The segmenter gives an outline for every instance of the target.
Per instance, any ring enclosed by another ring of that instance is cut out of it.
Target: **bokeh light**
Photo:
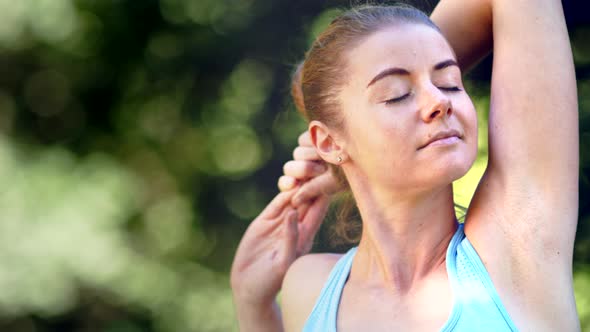
[[[308,126],[290,102],[290,74],[310,43],[349,2],[221,0],[94,1],[90,0],[0,0],[0,133],[0,311],[0,330],[19,332],[55,331],[116,332],[237,331],[228,277],[231,261],[242,232],[277,192],[276,183],[283,163],[290,158],[298,136]],[[575,23],[570,28],[577,72],[580,113],[580,221],[575,250],[575,293],[583,329],[590,330],[590,146],[590,27]],[[454,184],[457,204],[467,206],[487,162],[487,116],[489,105],[489,77],[474,75],[465,82],[479,113],[479,156],[470,172]],[[329,248],[328,243],[318,243],[318,248]]]

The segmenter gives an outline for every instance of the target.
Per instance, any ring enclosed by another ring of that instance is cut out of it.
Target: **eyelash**
[[[404,95],[399,97],[387,100],[384,103],[387,105],[393,104],[398,102],[402,101],[410,95],[410,93],[408,93]],[[439,87],[439,89],[448,92],[456,92],[461,91],[463,90],[456,86],[454,87]]]
[[[459,87],[455,86],[456,87],[440,87],[438,88],[444,91],[453,92],[462,91]]]
[[[396,98],[390,99],[385,101],[385,104],[388,105],[402,101],[404,99],[410,95],[409,93],[408,93],[404,95]]]

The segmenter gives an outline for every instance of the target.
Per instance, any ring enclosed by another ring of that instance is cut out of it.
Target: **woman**
[[[308,53],[301,71],[302,104],[310,120],[309,134],[304,134],[278,185],[283,190],[251,225],[238,248],[232,271],[232,282],[240,326],[243,331],[395,331],[480,331],[579,331],[572,284],[572,253],[577,219],[578,171],[577,100],[573,63],[560,0],[442,0],[432,15],[433,24],[414,10],[401,8],[369,7],[346,13],[320,35]],[[452,182],[466,173],[475,159],[477,148],[476,112],[461,82],[461,69],[465,70],[492,49],[492,39],[494,56],[489,124],[489,164],[470,204],[464,225],[457,224],[453,206]],[[328,203],[327,193],[334,191],[336,179],[313,166],[319,158],[344,173],[362,217],[362,232],[359,244],[345,255],[315,254],[295,258],[307,251]],[[282,318],[275,300],[282,283]]]

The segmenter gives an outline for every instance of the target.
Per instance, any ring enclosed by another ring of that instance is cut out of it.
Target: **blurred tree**
[[[133,1],[49,0],[0,1],[0,140],[0,238],[0,263],[4,268],[0,274],[0,329],[8,331],[226,331],[235,329],[227,276],[234,250],[247,224],[276,192],[276,180],[305,124],[291,107],[289,97],[290,72],[313,38],[348,1],[156,0]],[[576,289],[583,327],[590,330],[590,47],[590,29],[581,2],[565,1],[564,5],[571,33],[579,82],[581,149],[580,225],[576,245]],[[482,115],[487,111],[490,59],[469,75],[470,90]],[[485,141],[480,141],[480,158],[472,171],[458,183],[457,200],[466,205],[486,159]],[[427,10],[437,2],[422,0],[417,3]],[[322,234],[318,247],[328,247]]]

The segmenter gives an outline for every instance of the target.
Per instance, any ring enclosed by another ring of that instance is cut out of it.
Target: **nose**
[[[432,87],[435,89],[429,89],[429,91],[425,92],[424,101],[425,101],[422,108],[422,113],[421,115],[424,122],[430,122],[435,120],[439,118],[447,117],[451,115],[453,111],[451,102],[449,98],[441,91],[437,87]]]

